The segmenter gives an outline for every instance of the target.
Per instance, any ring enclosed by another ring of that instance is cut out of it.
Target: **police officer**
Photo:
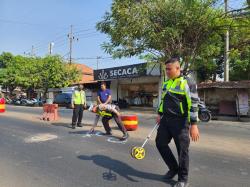
[[[188,187],[189,156],[189,146],[190,142],[189,133],[193,141],[198,141],[199,137],[199,131],[197,126],[198,106],[198,99],[197,88],[196,84],[189,79],[181,75],[179,59],[177,58],[172,58],[165,62],[166,68],[166,72],[168,79],[162,86],[162,99],[159,108],[158,112],[157,123],[159,123],[159,126],[156,138],[156,144],[157,148],[161,155],[169,170],[164,177],[165,181],[174,178],[178,173],[178,181],[175,185],[175,187]],[[178,155],[178,163],[169,146],[171,139],[173,139],[175,143],[177,149]]]
[[[89,111],[93,112],[102,117],[102,122],[106,132],[105,135],[112,135],[110,126],[109,125],[110,118],[111,120],[113,117],[118,127],[123,134],[121,140],[126,140],[129,136],[126,129],[123,124],[121,118],[119,111],[120,110],[118,106],[111,104],[102,104],[98,105],[94,105],[90,106]],[[97,123],[94,123],[90,131],[91,132],[93,132],[95,127],[97,126]]]
[[[73,110],[72,123],[72,128],[75,129],[75,126],[82,127],[81,123],[83,114],[83,109],[87,107],[86,104],[86,97],[84,89],[83,91],[84,86],[82,85],[78,85],[78,88],[73,92],[72,96],[72,100],[71,102]]]

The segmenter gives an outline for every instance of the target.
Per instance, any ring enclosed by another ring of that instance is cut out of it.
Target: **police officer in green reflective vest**
[[[198,108],[198,100],[197,87],[195,83],[189,79],[181,75],[180,64],[178,58],[172,58],[165,62],[166,68],[166,72],[168,80],[163,83],[162,88],[162,97],[158,112],[157,122],[159,126],[156,138],[156,144],[157,148],[161,155],[169,170],[163,178],[165,180],[169,180],[173,178],[178,174],[178,181],[175,185],[175,187],[188,187],[189,156],[189,147],[190,141],[189,134],[193,141],[198,141],[199,137],[199,131],[197,126]],[[172,139],[174,140],[177,149],[178,157],[178,163],[170,148],[169,144]]]
[[[81,123],[83,115],[83,112],[84,108],[87,108],[86,103],[86,97],[83,85],[78,85],[78,88],[73,92],[72,96],[72,100],[71,102],[73,110],[72,124],[72,128],[75,129],[76,125],[79,127],[82,127]]]

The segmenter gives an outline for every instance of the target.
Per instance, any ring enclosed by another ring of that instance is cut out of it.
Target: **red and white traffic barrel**
[[[0,98],[0,113],[6,112],[5,111],[5,99],[4,98]]]
[[[135,131],[138,127],[138,119],[137,115],[121,115],[121,119],[126,129],[126,130],[131,131]]]

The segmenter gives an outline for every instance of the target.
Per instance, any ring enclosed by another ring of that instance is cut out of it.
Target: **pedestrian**
[[[112,100],[111,91],[108,89],[107,88],[106,82],[102,81],[104,82],[101,82],[101,88],[98,92],[97,98],[97,102],[98,106],[100,104],[110,104]],[[101,116],[97,114],[94,121],[94,123],[96,126]]]
[[[120,110],[118,106],[111,104],[101,104],[97,105],[91,105],[89,109],[89,111],[93,112],[102,117],[102,122],[106,132],[105,135],[112,135],[110,126],[109,125],[110,118],[111,120],[113,117],[118,127],[123,134],[122,138],[120,139],[124,140],[127,139],[129,135],[128,135],[127,131],[122,122],[119,111]],[[93,132],[95,127],[97,126],[97,123],[95,123],[90,130],[90,132]]]
[[[72,123],[72,127],[74,130],[77,124],[78,127],[82,127],[81,123],[83,115],[83,112],[86,107],[87,109],[86,98],[85,91],[83,90],[84,88],[85,87],[81,84],[80,83],[73,93],[72,96],[72,100],[71,102],[73,110]]]
[[[104,82],[101,82],[101,90],[98,91],[98,93],[97,100],[98,104],[110,104],[112,101],[111,93],[110,89],[107,89],[107,87],[106,82],[102,81]]]
[[[172,58],[165,62],[166,68],[166,72],[168,80],[163,83],[162,88],[162,97],[158,112],[158,115],[156,120],[159,126],[156,138],[156,144],[157,148],[161,155],[169,170],[164,177],[165,181],[174,178],[178,173],[178,181],[175,185],[175,187],[188,187],[189,157],[189,146],[190,142],[189,133],[193,141],[198,141],[199,137],[199,131],[197,126],[198,106],[198,100],[197,87],[194,81],[181,75],[180,64],[178,58]],[[178,157],[178,163],[170,148],[169,144],[172,139],[174,140],[177,149]]]

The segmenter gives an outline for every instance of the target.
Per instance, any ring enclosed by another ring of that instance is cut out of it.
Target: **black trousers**
[[[107,133],[110,133],[111,131],[111,129],[109,125],[109,120],[113,118],[114,118],[115,121],[118,127],[122,132],[124,135],[127,131],[124,126],[120,117],[121,116],[115,115],[117,114],[112,114],[112,116],[108,117],[110,116],[106,117],[102,117],[102,121],[104,128]]]
[[[156,144],[157,148],[166,164],[170,170],[174,170],[178,171],[178,181],[187,182],[188,178],[189,164],[189,146],[190,142],[189,133],[189,126],[186,118],[168,118],[164,116],[162,117],[160,124],[157,134],[156,139]],[[169,146],[169,144],[172,139],[174,140],[177,149],[178,157],[178,163],[177,161],[171,150]]]
[[[75,104],[74,106],[72,120],[72,124],[73,126],[77,125],[75,124],[80,125],[82,120],[83,114],[83,107],[85,107],[81,104],[79,105]]]

